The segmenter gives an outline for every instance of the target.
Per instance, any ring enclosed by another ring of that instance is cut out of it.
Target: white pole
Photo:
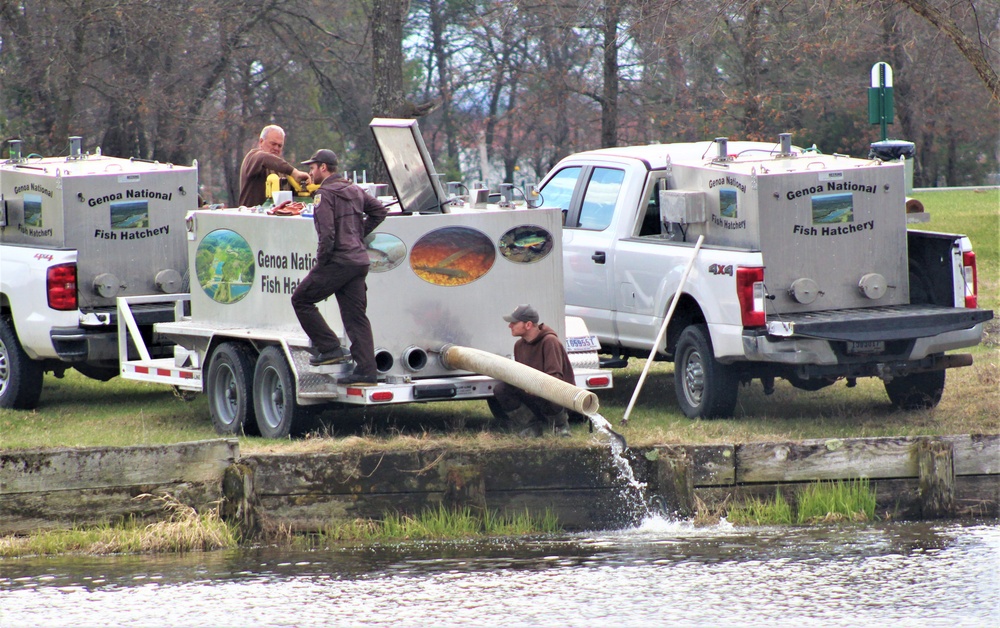
[[[700,235],[694,248],[692,256],[685,270],[654,342],[649,356],[643,369],[631,399],[620,424],[626,424],[633,408],[658,349],[664,338],[667,328],[687,280],[704,240],[704,235]]]

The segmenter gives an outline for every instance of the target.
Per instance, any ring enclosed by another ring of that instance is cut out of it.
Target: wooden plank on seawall
[[[690,476],[690,482],[692,487],[723,486],[733,485],[736,481],[735,452],[736,446],[731,444],[717,445],[677,445],[669,444],[656,447],[656,457],[666,460],[687,460],[685,466]]]
[[[916,439],[910,437],[888,438],[824,439],[778,443],[753,443],[738,445],[736,452],[737,463],[736,474],[738,483],[771,482],[787,482],[866,478],[908,478],[917,476],[917,467],[913,449]]]
[[[561,449],[526,447],[521,449],[474,452],[435,449],[416,452],[341,453],[323,454],[267,454],[246,456],[242,461],[254,468],[256,492],[262,495],[368,495],[387,493],[415,493],[442,492],[446,490],[448,470],[456,466],[479,466],[490,491],[541,489],[587,489],[621,485],[606,448]]]
[[[989,434],[985,435],[964,435],[941,437],[953,443],[954,449],[955,476],[984,475],[993,475],[1000,474],[1000,434]]]
[[[225,468],[239,457],[238,441],[234,439],[216,439],[205,441],[149,446],[67,448],[40,450],[21,450],[0,452],[0,494],[4,495],[57,490],[65,491],[87,489],[118,488],[134,485],[154,485],[187,482],[219,481]]]
[[[23,534],[45,530],[70,529],[76,526],[106,525],[111,522],[129,518],[153,520],[164,519],[168,516],[163,501],[156,498],[166,496],[204,512],[217,504],[222,496],[220,483],[216,480],[208,482],[181,482],[150,484],[134,484],[127,486],[27,492],[4,494],[0,502],[0,535]]]

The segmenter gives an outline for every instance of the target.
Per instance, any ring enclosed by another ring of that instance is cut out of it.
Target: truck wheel
[[[260,353],[255,370],[253,384],[253,396],[259,430],[261,435],[266,438],[284,438],[304,427],[304,422],[311,417],[306,409],[296,403],[295,383],[293,374],[282,351],[279,346],[269,346]]]
[[[942,369],[938,371],[928,371],[894,378],[883,383],[893,407],[902,410],[916,410],[933,408],[940,402],[945,385],[946,371]]]
[[[251,432],[255,429],[254,409],[251,396],[254,362],[251,350],[244,345],[233,342],[227,342],[219,345],[212,354],[209,362],[206,385],[210,413],[214,427],[219,434],[230,435]]]
[[[734,411],[738,392],[739,380],[733,368],[720,363],[715,359],[708,329],[706,325],[691,325],[684,329],[678,339],[675,353],[674,368],[675,390],[679,405],[683,413],[689,418],[711,418],[730,417]]]
[[[37,406],[42,389],[44,373],[41,364],[29,358],[20,344],[12,324],[6,317],[0,317],[0,408],[11,409],[32,409]]]

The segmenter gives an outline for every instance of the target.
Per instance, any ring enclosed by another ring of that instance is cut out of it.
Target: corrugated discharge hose
[[[453,345],[447,345],[441,348],[441,359],[446,368],[457,370],[464,370],[485,375],[504,382],[521,389],[531,394],[571,410],[590,416],[597,414],[599,407],[599,400],[595,393],[567,383],[540,371],[504,357],[472,348]]]

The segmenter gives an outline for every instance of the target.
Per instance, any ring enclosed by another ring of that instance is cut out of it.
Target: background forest
[[[67,155],[69,135],[82,135],[84,151],[181,163],[198,160],[205,202],[230,203],[237,197],[239,164],[264,124],[280,123],[287,131],[285,157],[299,162],[321,146],[336,149],[346,170],[377,176],[380,167],[367,126],[372,116],[418,117],[437,167],[450,180],[499,182],[538,178],[567,153],[604,146],[719,138],[771,140],[788,131],[796,144],[864,157],[880,129],[867,123],[867,92],[872,64],[886,60],[894,71],[896,117],[888,136],[916,143],[915,186],[996,184],[1000,151],[1000,0],[218,0],[0,0],[0,140],[23,139],[23,154]]]

